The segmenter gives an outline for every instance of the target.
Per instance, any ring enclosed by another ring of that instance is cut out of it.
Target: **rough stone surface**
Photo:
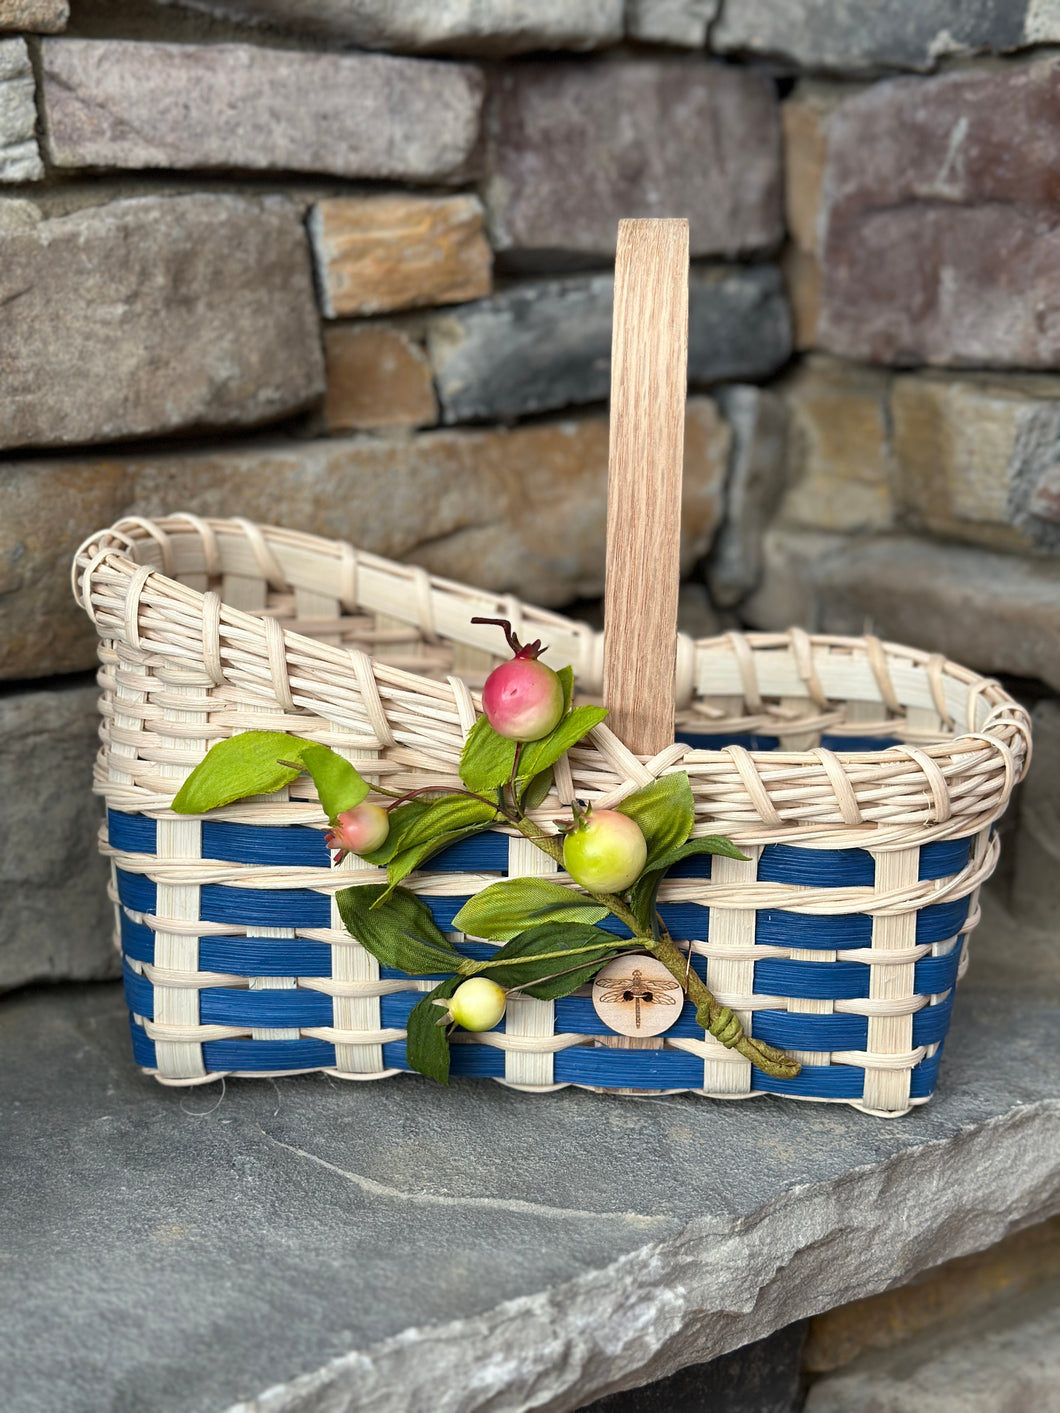
[[[577,1413],[700,1413],[712,1407],[724,1407],[726,1413],[798,1413],[802,1402],[800,1355],[805,1333],[805,1322],[800,1321],[708,1363],[690,1366],[669,1377],[644,1387],[608,1396],[581,1409]]]
[[[27,46],[23,39],[0,40],[0,182],[9,183],[35,181],[44,175],[36,137],[35,84]]]
[[[1057,919],[1060,915],[1060,701],[1047,699],[1036,704],[1032,716],[1034,739],[1034,765],[1018,796],[1018,812],[1012,845],[1014,860],[1010,901],[1013,914],[1019,921],[1048,931],[1055,941]],[[1054,950],[1054,973],[1060,982],[1060,958]]]
[[[906,0],[877,0],[867,7],[859,0],[788,0],[780,6],[773,0],[725,0],[721,17],[711,32],[711,47],[719,52],[777,56],[809,69],[849,72],[889,69],[931,70],[941,58],[980,53],[1006,53],[1031,44],[1056,42],[1060,37],[1060,14],[1051,0],[919,0],[911,6]]]
[[[323,366],[306,239],[296,208],[284,198],[251,199],[204,194],[124,200],[0,231],[0,447],[62,445],[162,433],[193,426],[247,426],[274,420],[304,407],[323,391]]]
[[[718,12],[720,0],[628,0],[626,22],[628,36],[642,41],[691,48],[702,48],[706,42],[708,29]]]
[[[762,571],[762,538],[784,488],[787,411],[784,401],[773,391],[747,386],[734,386],[719,390],[718,403],[734,435],[727,485],[725,518],[717,534],[708,567],[708,580],[713,600],[724,608],[737,604],[758,586]]]
[[[1060,1279],[1034,1295],[1014,1300],[961,1326],[917,1338],[886,1354],[869,1355],[847,1370],[824,1379],[811,1387],[804,1413],[998,1413],[1002,1410],[1033,1410],[1037,1413],[1055,1413],[1060,1407]]]
[[[1060,120],[1060,61],[1051,59],[1009,69],[957,72],[926,80],[899,79],[881,83],[839,105],[829,117],[821,252],[822,274],[818,343],[834,353],[886,363],[1042,368],[1060,365],[1060,308],[1055,297],[1060,261],[1060,149],[1046,137]]]
[[[788,523],[814,529],[850,531],[882,530],[890,527],[894,519],[891,454],[888,431],[888,375],[880,370],[848,364],[821,357],[810,357],[780,385],[790,415],[786,477],[789,488],[783,502],[781,517]]]
[[[488,106],[487,202],[495,247],[505,250],[607,255],[614,252],[618,220],[624,217],[689,216],[692,256],[733,254],[775,246],[782,236],[778,107],[772,83],[762,75],[718,65],[661,59],[569,65],[532,63],[500,72]]]
[[[870,1349],[894,1348],[913,1336],[947,1323],[964,1320],[999,1304],[1003,1299],[1032,1290],[1051,1280],[1060,1280],[1060,1217],[1015,1233],[989,1249],[950,1261],[917,1275],[908,1285],[847,1304],[819,1315],[810,1322],[803,1359],[804,1367],[811,1372],[828,1372],[844,1366]]]
[[[324,330],[324,348],[327,373],[327,388],[323,411],[324,428],[329,432],[397,427],[419,427],[435,423],[438,411],[429,362],[422,348],[402,330],[375,323],[361,324],[335,324]]]
[[[119,959],[112,942],[114,914],[106,896],[108,867],[98,854],[95,840],[102,809],[91,792],[92,766],[98,747],[98,690],[94,683],[75,681],[40,690],[18,691],[0,696],[0,797],[3,801],[0,860],[0,991],[39,981],[94,980],[118,975]]]
[[[64,30],[69,18],[69,0],[0,0],[0,31],[23,31],[41,33],[56,33]]]
[[[766,570],[761,590],[745,606],[749,621],[760,628],[780,629],[796,621],[815,631],[850,634],[872,631],[883,638],[941,652],[961,663],[983,671],[1040,679],[1060,689],[1060,667],[1055,646],[1060,638],[1060,563],[901,536],[850,538],[774,528],[765,539]]]
[[[336,197],[319,202],[311,211],[309,223],[325,316],[329,318],[477,299],[490,291],[492,252],[484,233],[483,210],[476,196],[431,197],[397,195],[372,197]]]
[[[738,1105],[686,1096],[646,1103],[570,1090],[535,1099],[487,1081],[461,1081],[442,1094],[419,1076],[341,1087],[323,1075],[174,1092],[137,1075],[131,1064],[124,1009],[115,987],[25,997],[3,1008],[5,1218],[19,1235],[2,1267],[6,1335],[0,1358],[9,1413],[91,1406],[168,1413],[409,1413],[520,1413],[528,1407],[561,1411],[715,1357],[835,1303],[899,1284],[926,1266],[985,1247],[1060,1207],[1060,1106],[1049,1041],[1056,1013],[1032,994],[959,997],[936,1099],[905,1119],[886,1124],[842,1107],[760,1099]]]
[[[429,347],[445,418],[449,422],[512,416],[606,399],[609,390],[613,291],[613,276],[600,274],[519,283],[487,299],[432,318],[429,327]],[[791,349],[790,319],[779,273],[774,265],[693,269],[690,282],[689,327],[689,383],[696,387],[730,379],[767,377],[786,361]]]
[[[390,0],[155,0],[167,4],[183,3],[220,17],[296,32],[345,40],[360,47],[408,52],[504,55],[536,50],[587,50],[619,42],[623,33],[623,0],[402,0],[399,5]]]
[[[95,656],[94,633],[69,594],[69,563],[84,536],[128,514],[158,515],[179,508],[210,515],[234,515],[346,540],[387,557],[412,560],[452,579],[518,593],[528,601],[557,606],[603,592],[608,425],[602,416],[511,430],[443,431],[390,440],[374,436],[247,444],[217,450],[70,460],[40,459],[8,462],[0,492],[0,677],[25,677],[89,667]],[[720,517],[730,435],[709,398],[690,399],[686,433],[682,557],[686,572],[706,552]]]
[[[1060,378],[972,375],[961,378],[922,374],[894,379],[891,401],[897,491],[906,521],[947,537],[1004,549],[1060,550],[1060,525],[1041,515],[1043,490],[1060,461]]]
[[[60,168],[90,167],[191,169],[210,168],[313,172],[339,176],[440,182],[460,180],[478,137],[483,85],[479,71],[470,66],[389,56],[300,52],[238,44],[194,45],[62,38],[42,44],[42,94],[49,159]]]

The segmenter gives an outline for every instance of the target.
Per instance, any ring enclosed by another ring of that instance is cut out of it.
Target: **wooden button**
[[[616,958],[601,970],[593,980],[592,995],[594,1009],[603,1022],[617,1034],[632,1037],[655,1036],[669,1029],[680,1016],[684,998],[681,985],[661,962],[650,956],[633,955]]]

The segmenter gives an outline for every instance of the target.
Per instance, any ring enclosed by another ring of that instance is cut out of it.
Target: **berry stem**
[[[757,1067],[772,1077],[790,1079],[798,1074],[801,1066],[784,1052],[746,1035],[739,1019],[729,1008],[721,1005],[706,984],[690,967],[690,953],[688,960],[662,925],[658,939],[639,939],[640,924],[623,898],[613,894],[599,894],[584,890],[630,928],[637,942],[661,961],[680,984],[696,1007],[699,1024],[728,1048],[734,1048]],[[517,829],[562,866],[562,849],[555,837],[547,835],[524,817],[515,822]]]

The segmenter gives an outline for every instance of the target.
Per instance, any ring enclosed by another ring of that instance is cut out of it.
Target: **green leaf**
[[[370,788],[350,762],[325,745],[318,743],[306,743],[300,757],[304,767],[313,779],[323,811],[330,821],[334,821],[339,814],[360,804],[367,796]]]
[[[460,778],[469,789],[484,792],[498,788],[508,783],[512,773],[517,743],[494,732],[485,716],[480,716],[469,733],[464,745],[459,766]]]
[[[413,1069],[444,1085],[449,1083],[450,1053],[447,1026],[437,1024],[445,1015],[444,1009],[434,1004],[438,999],[448,1000],[464,978],[454,975],[446,979],[414,1006],[407,1019],[406,1058]]]
[[[719,855],[743,861],[748,859],[732,842],[723,836],[703,836],[688,840],[650,861],[653,868],[665,871],[674,864],[686,858],[701,854]]]
[[[615,807],[617,811],[633,819],[639,826],[647,841],[648,851],[645,870],[661,867],[660,859],[687,839],[694,825],[694,801],[687,774],[678,772],[663,776],[628,797]]]
[[[426,905],[412,893],[396,888],[383,905],[382,899],[389,891],[384,884],[355,886],[339,891],[336,898],[341,918],[349,934],[384,965],[418,976],[454,970],[461,959],[447,938],[437,927]]]
[[[519,801],[520,807],[524,813],[536,808],[543,802],[552,786],[554,774],[551,766],[531,778],[524,789]]]
[[[551,922],[573,922],[591,924],[607,915],[608,910],[585,895],[539,877],[506,879],[490,885],[469,899],[454,919],[454,927],[476,936],[507,942],[533,925]]]
[[[563,714],[565,717],[570,709],[573,695],[574,683],[573,668],[567,665],[557,671],[557,676],[560,681],[563,691]]]
[[[244,732],[216,744],[183,784],[171,807],[178,813],[200,813],[251,795],[268,794],[292,782],[304,770],[312,776],[325,814],[333,821],[336,815],[363,802],[371,789],[351,764],[327,746],[285,733]]]
[[[184,814],[199,814],[249,796],[271,793],[294,780],[301,772],[300,766],[281,766],[280,759],[300,762],[304,751],[314,743],[285,733],[248,731],[238,734],[214,745],[181,787],[170,807],[176,812]]]
[[[395,885],[441,849],[481,832],[495,823],[498,817],[496,808],[488,802],[457,795],[451,795],[435,801],[405,830],[399,848],[388,864],[388,889],[381,895],[380,902],[386,901]]]
[[[596,927],[572,923],[547,923],[523,931],[496,952],[481,972],[506,988],[525,987],[526,993],[539,999],[554,999],[568,994],[593,976],[604,963],[635,944]]]
[[[641,926],[656,935],[657,923],[654,916],[658,888],[668,868],[686,858],[699,854],[718,854],[746,861],[746,856],[724,836],[704,836],[699,838],[691,839],[658,857],[654,862],[654,867],[641,875],[630,895],[630,906]]]
[[[577,707],[565,717],[549,735],[540,740],[524,744],[519,763],[519,778],[533,777],[556,762],[572,746],[576,744],[594,727],[604,720],[608,713],[606,708],[591,706]]]
[[[651,932],[654,936],[658,936],[658,924],[655,914],[656,898],[659,886],[664,874],[664,869],[657,869],[642,874],[634,886],[629,896],[630,907],[640,926],[647,932]]]
[[[400,851],[403,837],[411,826],[429,807],[431,802],[422,798],[416,798],[394,808],[388,812],[390,830],[387,839],[379,849],[360,856],[367,862],[377,866],[389,863],[396,853]]]

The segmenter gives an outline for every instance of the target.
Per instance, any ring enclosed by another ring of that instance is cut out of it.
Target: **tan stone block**
[[[815,254],[800,249],[790,242],[781,253],[780,261],[792,313],[794,348],[801,352],[816,348],[820,303],[821,279],[820,262]]]
[[[492,252],[484,233],[482,206],[475,197],[464,195],[440,198],[392,195],[362,198],[331,198],[318,203],[310,214],[310,226],[326,317],[377,313],[404,308],[457,303],[482,297],[491,291]]]
[[[438,409],[426,353],[402,331],[381,325],[337,325],[325,328],[324,337],[327,388],[323,411],[324,424],[328,433],[391,427],[419,427],[435,423]]]
[[[787,448],[787,477],[789,488],[780,510],[785,523],[830,531],[860,531],[885,529],[893,523],[890,453],[888,444],[886,399],[889,379],[885,372],[822,357],[810,357],[781,386],[790,414]]]
[[[987,1250],[952,1260],[920,1274],[905,1286],[845,1305],[811,1319],[804,1352],[804,1369],[816,1373],[843,1367],[866,1350],[892,1347],[912,1336],[947,1321],[974,1315],[1011,1296],[1060,1276],[1060,1216],[1015,1234]]]
[[[34,33],[58,33],[65,29],[69,18],[69,0],[0,0],[0,31],[24,31]]]
[[[789,236],[800,250],[815,254],[818,249],[820,211],[827,149],[827,116],[836,103],[836,97],[828,89],[803,83],[781,107],[785,170],[785,214]]]
[[[953,538],[1006,550],[1033,548],[1037,543],[1051,549],[1047,527],[1034,524],[1033,486],[1045,460],[1046,470],[1056,456],[1052,436],[1044,448],[1035,434],[1035,421],[1045,420],[1052,426],[1060,412],[1060,378],[1042,376],[968,375],[956,377],[926,373],[895,378],[892,395],[896,491],[905,518],[913,525]],[[1025,502],[1032,499],[1029,516]]]
[[[793,311],[796,349],[803,350],[816,346],[821,284],[821,271],[819,249],[823,187],[827,153],[827,119],[850,87],[805,79],[781,106],[781,118],[785,174],[785,217],[790,241],[781,257]]]
[[[512,428],[438,431],[390,439],[372,436],[230,445],[207,451],[81,459],[31,459],[7,462],[0,488],[0,677],[25,678],[90,667],[95,657],[94,633],[69,593],[69,563],[83,537],[127,514],[155,516],[182,508],[210,516],[239,516],[342,539],[387,557],[410,560],[456,580],[518,594],[531,602],[556,606],[603,591],[608,439],[607,420],[598,416]],[[693,398],[688,405],[682,531],[682,563],[686,572],[707,551],[721,515],[730,433],[710,398]]]

